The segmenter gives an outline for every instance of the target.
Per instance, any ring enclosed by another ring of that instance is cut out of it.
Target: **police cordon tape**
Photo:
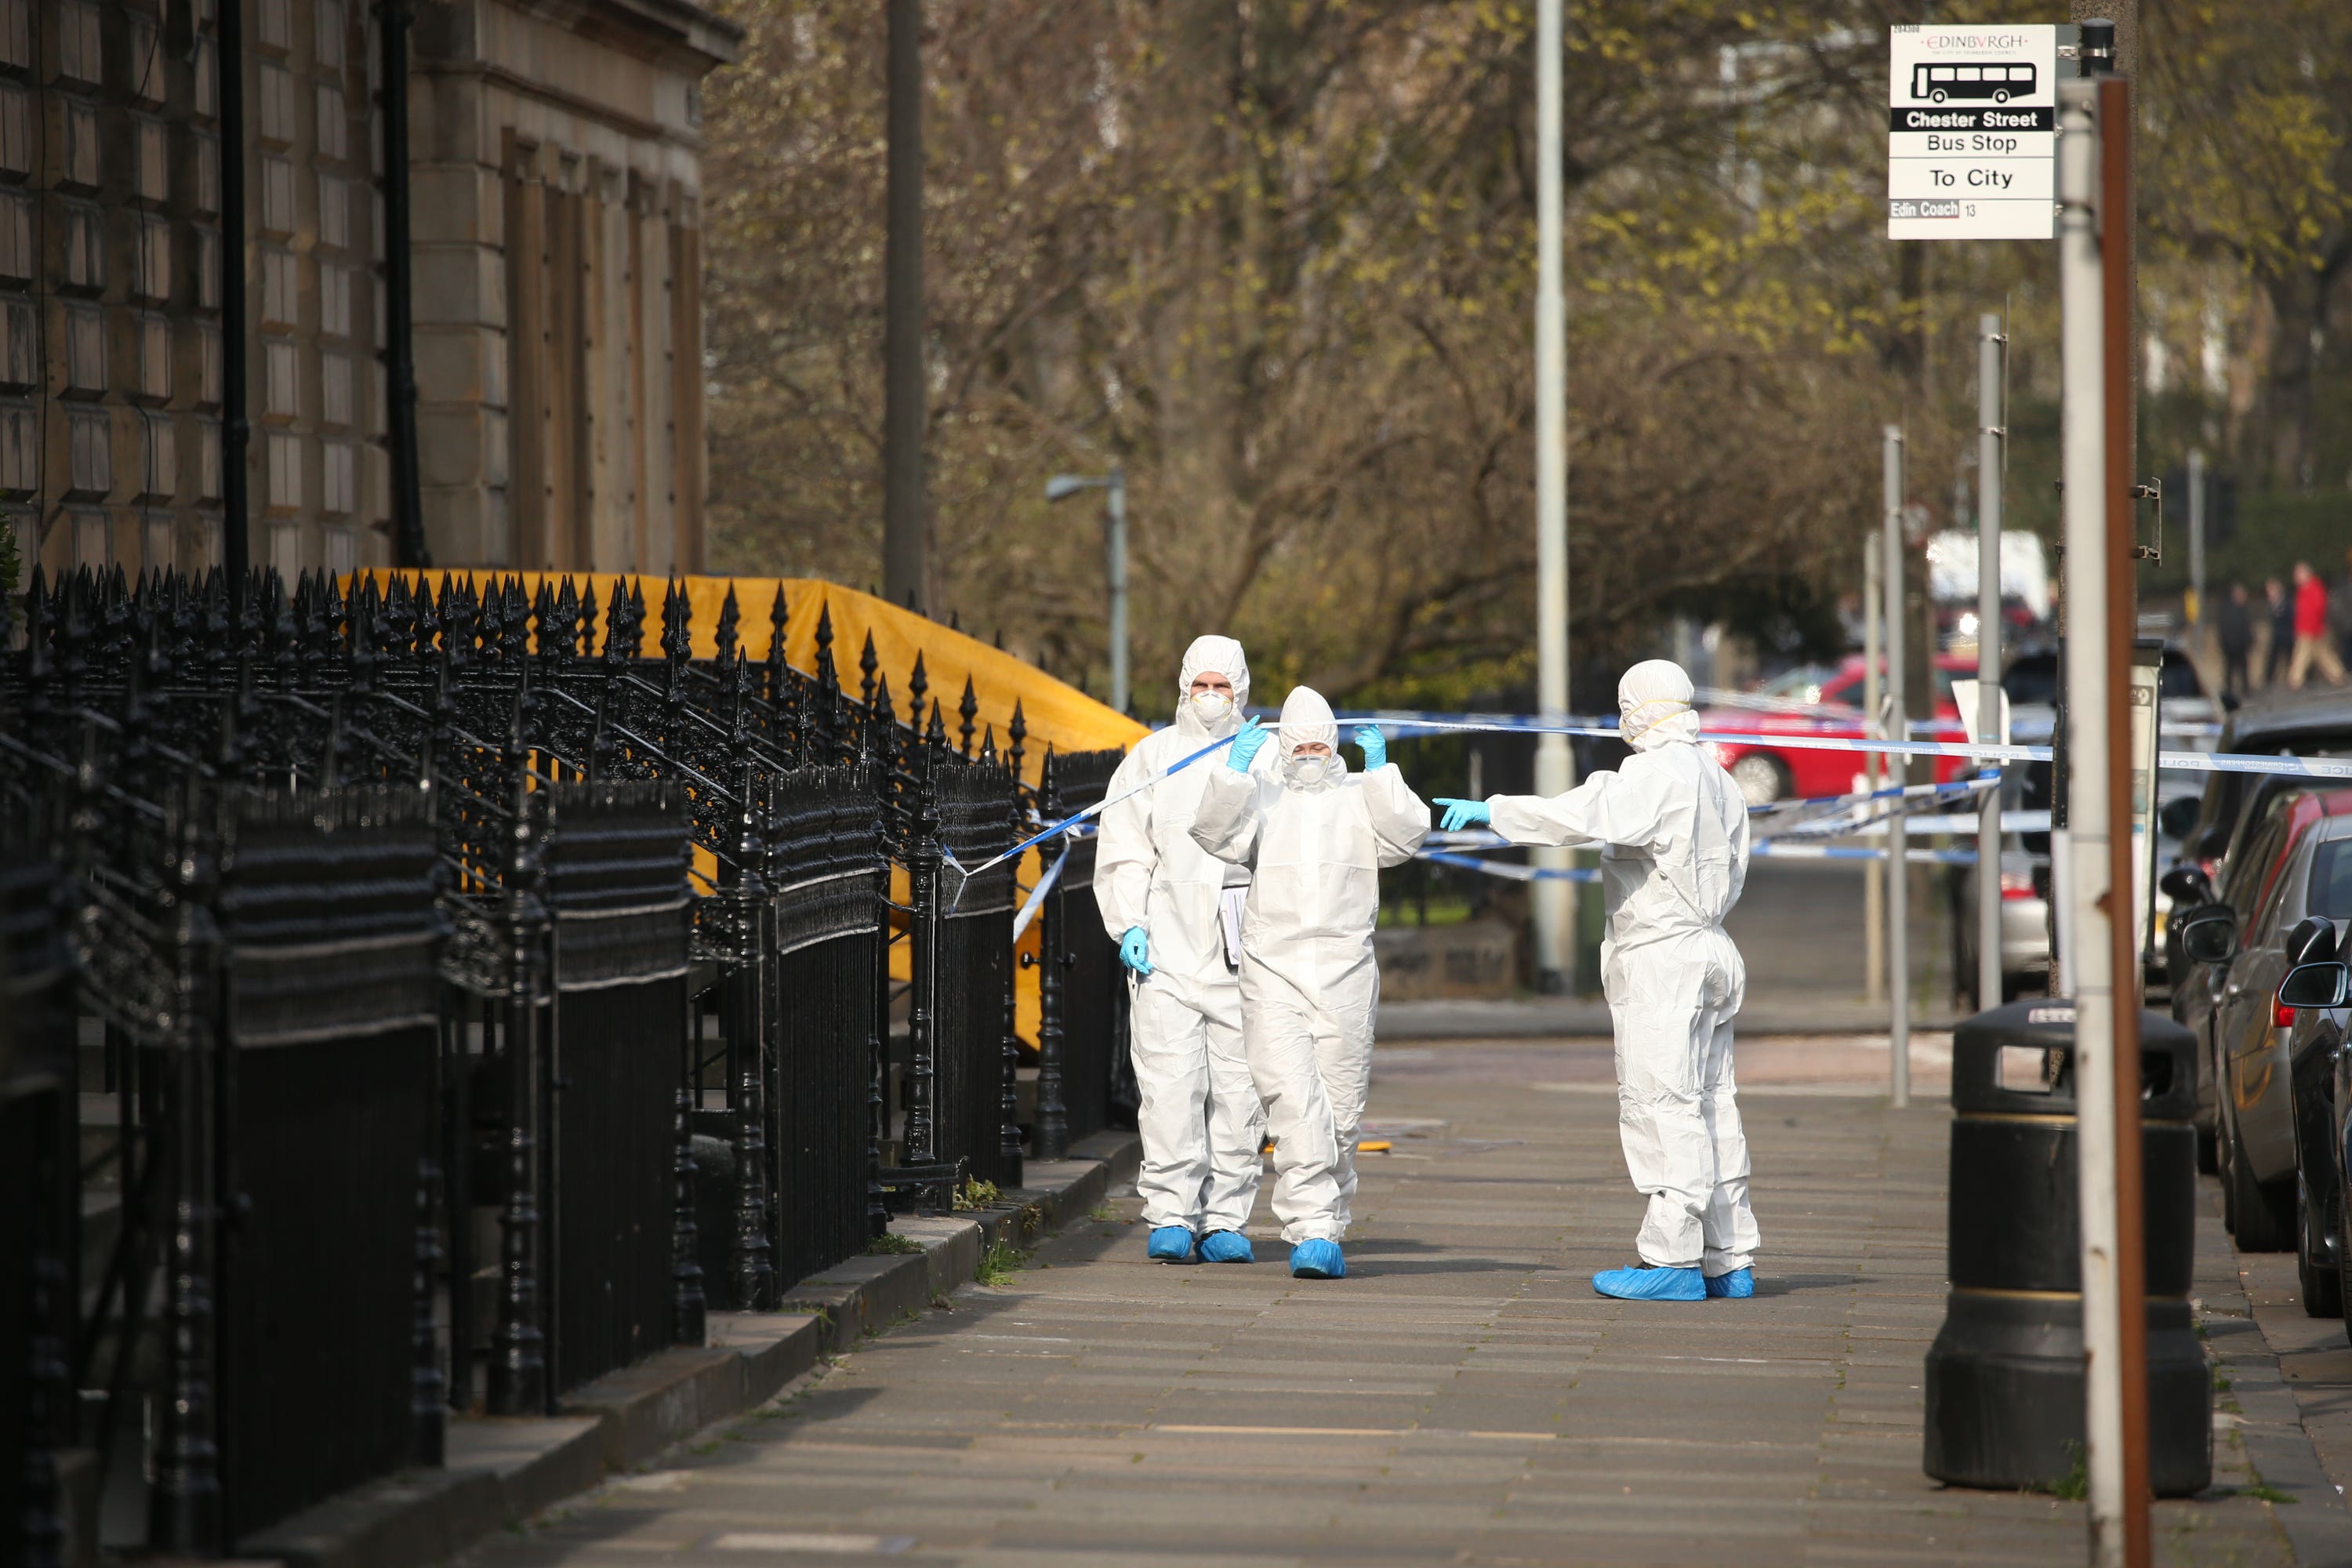
[[[2045,762],[2053,759],[2053,747],[1970,742],[1893,741],[1829,736],[1702,731],[1695,738],[1697,742],[1918,757],[1949,757],[1985,762]],[[1384,730],[1551,734],[1619,740],[1617,728],[1586,724],[1547,724],[1537,719],[1508,715],[1457,719],[1376,711],[1339,716],[1339,724],[1370,723]],[[2158,768],[2191,772],[2223,772],[2352,781],[2352,760],[2197,752],[2158,752]],[[1045,827],[1012,848],[969,870],[946,854],[945,862],[966,881],[1150,788],[1168,776],[1230,745],[1235,737],[1220,737],[1118,796],[1108,797]],[[1965,851],[1931,851],[1939,856]]]
[[[1576,882],[1598,882],[1602,873],[1596,868],[1557,868],[1488,860],[1454,851],[1424,848],[1415,853],[1416,859],[1515,881],[1559,880]],[[1750,857],[1799,859],[1885,860],[1889,850],[1864,847],[1796,845],[1765,839],[1751,846]],[[1973,849],[1906,849],[1906,864],[1975,865],[1978,858]]]

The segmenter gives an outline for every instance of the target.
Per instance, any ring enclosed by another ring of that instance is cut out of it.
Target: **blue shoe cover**
[[[1706,1300],[1708,1293],[1699,1268],[1636,1268],[1605,1270],[1593,1275],[1592,1285],[1598,1295],[1622,1300],[1697,1302]]]
[[[1338,1243],[1328,1240],[1314,1239],[1297,1244],[1292,1250],[1290,1265],[1292,1276],[1301,1279],[1341,1279],[1346,1273],[1343,1253]]]
[[[1708,1277],[1704,1281],[1706,1297],[1712,1299],[1748,1300],[1755,1295],[1755,1284],[1752,1268],[1744,1268],[1723,1275]]]
[[[1248,1237],[1236,1230],[1212,1231],[1202,1237],[1199,1245],[1199,1256],[1204,1263],[1255,1263],[1254,1249]]]
[[[1168,1226],[1153,1228],[1149,1238],[1148,1256],[1151,1260],[1170,1263],[1189,1264],[1196,1261],[1194,1254],[1195,1241],[1194,1233],[1184,1226]]]

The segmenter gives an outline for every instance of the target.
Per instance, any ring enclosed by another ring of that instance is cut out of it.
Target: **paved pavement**
[[[1617,1151],[1604,1046],[1570,1042],[1383,1047],[1371,1110],[1394,1151],[1369,1156],[1349,1280],[1293,1282],[1265,1225],[1256,1267],[1177,1268],[1147,1264],[1131,1198],[1046,1241],[1003,1287],[967,1286],[929,1314],[870,1342],[769,1408],[472,1556],[483,1568],[677,1559],[777,1565],[905,1560],[961,1564],[1605,1563],[2075,1563],[2084,1558],[2083,1507],[2046,1497],[1943,1489],[1920,1474],[1921,1359],[1941,1318],[1946,1128],[1933,1037],[1914,1057],[1924,1103],[1895,1112],[1878,1095],[1884,1041],[1752,1041],[1740,1061],[1766,1249],[1758,1300],[1688,1306],[1608,1302],[1591,1294],[1590,1272],[1625,1261],[1638,1211]],[[2239,1298],[2221,1301],[2245,1402],[2224,1411],[2212,1493],[2158,1507],[2159,1563],[2286,1564],[2327,1562],[2343,1521]],[[2209,1225],[2203,1258],[2212,1293],[2237,1289],[2237,1261]],[[2280,1475],[2255,1474],[2243,1431]]]

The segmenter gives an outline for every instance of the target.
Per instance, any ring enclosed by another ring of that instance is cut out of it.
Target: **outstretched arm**
[[[1393,867],[1413,857],[1431,829],[1431,811],[1404,781],[1401,770],[1386,765],[1370,770],[1362,778],[1362,795],[1378,844],[1378,864],[1383,868]]]
[[[1600,771],[1571,791],[1557,796],[1496,795],[1487,801],[1492,828],[1514,844],[1571,847],[1600,845],[1643,846],[1654,841],[1660,831],[1666,802],[1664,793],[1646,786],[1642,780],[1621,771]]]

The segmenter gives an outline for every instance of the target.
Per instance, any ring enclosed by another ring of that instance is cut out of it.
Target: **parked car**
[[[2181,836],[2178,866],[2164,873],[2168,893],[2184,916],[2189,907],[2216,900],[2227,880],[2233,847],[2250,842],[2249,828],[2263,817],[2280,795],[2308,788],[2309,781],[2292,776],[2217,772],[2208,775],[2196,816]],[[2314,756],[2352,754],[2352,691],[2330,690],[2264,696],[2252,700],[2226,717],[2218,749],[2226,752]],[[2200,1034],[2220,977],[2212,965],[2202,963],[2185,952],[2168,925],[2165,941],[2173,1016]],[[2216,1143],[2214,1078],[2200,1070],[2198,1119],[2201,1163],[2212,1171]],[[2179,870],[2195,870],[2201,885],[2174,878]]]
[[[2352,1106],[2352,1063],[2345,1049],[2352,1009],[2347,1007],[2345,920],[2336,919],[2332,954],[2311,953],[2311,961],[2334,968],[2334,975],[2294,972],[2281,984],[2280,1003],[2294,1007],[2286,1049],[2293,1083],[2296,1154],[2295,1243],[2304,1306],[2312,1316],[2342,1316],[2346,1296],[2346,1273],[2352,1261],[2344,1242],[2346,1215],[2352,1213],[2344,1153],[2352,1130],[2346,1114]],[[2352,889],[2330,888],[2328,906],[2338,910],[2352,904]],[[2352,864],[2352,855],[2339,851],[2332,874]]]
[[[1863,737],[1865,661],[1857,654],[1833,668],[1811,667],[1786,675],[1758,693],[1761,706],[1720,706],[1702,711],[1702,728],[1711,732]],[[1717,742],[1713,751],[1752,806],[1780,800],[1840,795],[1850,791],[1864,764],[1860,752]],[[1932,733],[1921,738],[1958,742],[1966,738],[1951,688],[1954,679],[1969,679],[1978,668],[1972,656],[1937,655],[1932,666],[1936,698]],[[1963,758],[1937,760],[1934,776],[1940,783],[1965,776],[1971,765]]]
[[[2213,1084],[2217,1160],[2227,1225],[2244,1251],[2281,1251],[2295,1246],[2298,1229],[2296,1130],[2287,1041],[2296,1013],[2279,995],[2285,973],[2313,957],[2318,937],[2326,939],[2320,957],[2333,957],[2338,932],[2328,921],[2352,914],[2352,790],[2303,791],[2278,795],[2231,860],[2218,900],[2186,910],[2179,916],[2181,946],[2219,978],[2194,1001],[2187,1021],[2200,1041],[2200,1079]]]
[[[2046,851],[2047,835],[2003,832],[2000,867],[2002,995],[1996,1000],[1979,1000],[1978,991],[1976,866],[1953,868],[1950,916],[1956,1006],[1964,1015],[2015,999],[2020,994],[2047,986],[2049,968],[2047,878],[2035,873]],[[2002,811],[2046,810],[2049,768],[2047,763],[2014,764],[2003,770]]]

